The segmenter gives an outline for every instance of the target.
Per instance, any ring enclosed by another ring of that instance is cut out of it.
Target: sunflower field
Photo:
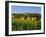
[[[41,15],[39,14],[12,14],[12,31],[17,31],[30,30],[37,30],[41,29]]]

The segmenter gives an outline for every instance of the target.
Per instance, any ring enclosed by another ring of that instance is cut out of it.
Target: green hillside
[[[29,30],[37,30],[41,29],[41,15],[40,14],[32,13],[34,14],[30,13],[26,13],[22,14],[12,14],[12,31],[16,31]]]

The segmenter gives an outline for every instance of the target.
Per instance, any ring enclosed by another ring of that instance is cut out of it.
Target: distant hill
[[[21,16],[28,17],[28,16],[31,17],[41,17],[41,14],[35,13],[27,13],[15,14],[14,13],[11,15],[17,16],[15,17],[19,16],[17,17]]]

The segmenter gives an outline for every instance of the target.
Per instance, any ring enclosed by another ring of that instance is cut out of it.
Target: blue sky
[[[37,13],[41,14],[41,7],[29,6],[20,6],[12,5],[11,9],[12,13]]]

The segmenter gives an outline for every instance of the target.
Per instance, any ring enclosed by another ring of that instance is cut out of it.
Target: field
[[[26,13],[22,14],[12,14],[12,31],[17,31],[30,30],[37,30],[41,29],[41,15],[40,14],[32,13]]]

